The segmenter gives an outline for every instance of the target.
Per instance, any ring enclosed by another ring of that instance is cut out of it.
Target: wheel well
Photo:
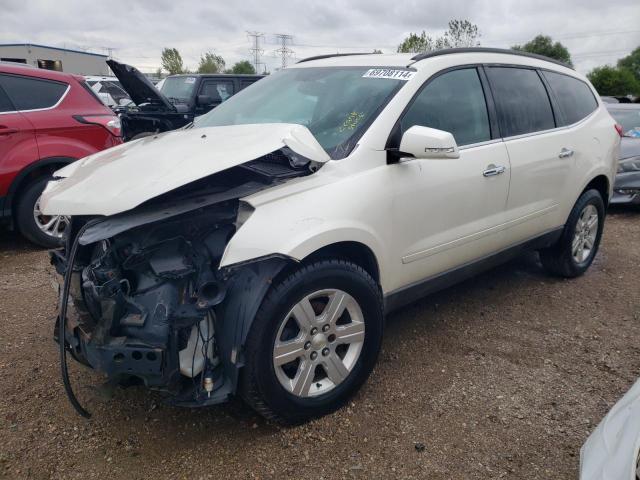
[[[310,254],[302,260],[301,264],[308,264],[323,259],[339,259],[349,261],[359,266],[369,273],[376,283],[380,283],[380,274],[377,260],[372,250],[367,246],[359,242],[345,241],[331,244],[321,248]]]
[[[60,159],[50,159],[38,162],[19,173],[10,188],[4,208],[6,213],[10,213],[13,218],[15,208],[12,208],[24,189],[35,180],[40,177],[53,174],[57,170],[71,163],[75,159],[58,158]]]
[[[609,182],[606,176],[600,175],[590,181],[583,191],[583,193],[588,190],[592,189],[596,189],[601,195],[606,207],[608,205],[609,197]]]

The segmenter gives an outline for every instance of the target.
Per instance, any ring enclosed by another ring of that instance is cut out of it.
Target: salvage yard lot
[[[93,417],[89,422],[76,415],[64,396],[59,374],[57,347],[51,339],[55,302],[47,255],[2,229],[0,233],[0,477],[13,478],[418,478],[576,478],[581,444],[603,416],[640,374],[640,211],[616,210],[608,217],[600,253],[585,277],[570,281],[548,278],[533,253],[404,309],[389,318],[381,358],[371,378],[346,409],[303,426],[283,429],[267,423],[239,402],[212,408],[193,410],[165,407],[159,396],[139,388],[115,391],[112,398],[99,386],[99,378],[72,364],[72,380]]]

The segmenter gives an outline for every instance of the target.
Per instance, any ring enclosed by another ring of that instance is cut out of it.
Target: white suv
[[[44,214],[73,216],[64,251],[52,252],[54,263],[63,278],[58,326],[66,391],[80,413],[87,414],[75,398],[66,373],[65,352],[122,383],[138,382],[165,392],[173,404],[196,406],[218,403],[237,393],[264,416],[291,424],[328,413],[342,405],[371,374],[381,343],[385,313],[529,249],[538,249],[543,266],[552,274],[573,278],[586,272],[598,249],[615,172],[619,137],[615,124],[586,78],[567,67],[542,57],[507,51],[479,48],[447,50],[421,55],[335,55],[308,59],[255,83],[184,129],[134,141],[74,163],[58,172],[41,197]]]

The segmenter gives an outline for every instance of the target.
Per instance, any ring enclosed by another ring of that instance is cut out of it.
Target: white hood
[[[293,124],[253,124],[244,125],[198,128],[171,132],[142,139],[92,155],[71,164],[55,173],[61,180],[50,182],[43,193],[40,204],[42,212],[47,215],[111,215],[129,210],[152,198],[215,173],[253,160],[286,146],[297,153],[316,162],[326,162],[330,158],[306,127]]]

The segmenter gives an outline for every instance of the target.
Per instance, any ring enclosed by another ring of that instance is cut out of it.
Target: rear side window
[[[59,101],[69,85],[64,83],[12,75],[0,75],[0,85],[7,94],[12,102],[18,110],[31,110],[49,108],[53,106]]]
[[[8,97],[2,89],[1,87],[0,90],[0,112],[8,112],[15,111],[15,109],[12,104]]]
[[[580,80],[569,76],[553,72],[544,71],[543,74],[555,96],[561,110],[563,118],[562,125],[569,125],[578,122],[594,111],[597,107],[597,102],[589,86]]]
[[[459,146],[487,141],[491,139],[488,114],[483,90],[476,68],[469,68],[456,70],[443,74],[430,81],[417,96],[403,117],[401,123],[402,133],[414,125],[424,126],[450,132]]]
[[[200,95],[206,95],[212,97],[214,103],[224,102],[226,100],[234,94],[234,89],[233,82],[228,80],[204,80],[200,89]]]
[[[488,67],[487,72],[495,99],[502,137],[507,137],[551,129],[555,128],[553,112],[545,86],[535,70],[509,67]]]

